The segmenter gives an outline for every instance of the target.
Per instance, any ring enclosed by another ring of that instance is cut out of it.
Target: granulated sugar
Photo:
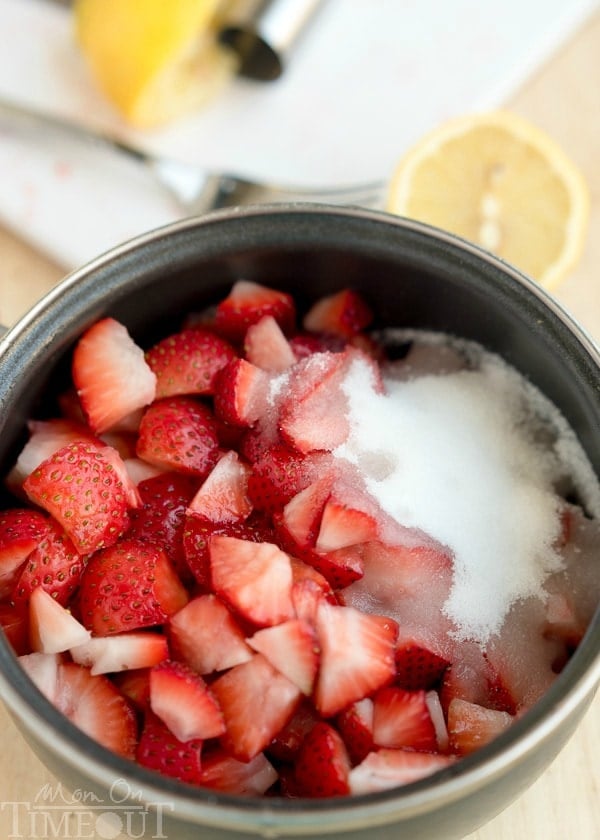
[[[351,365],[343,387],[349,401],[350,438],[333,453],[360,468],[368,491],[385,511],[399,523],[422,532],[451,551],[454,563],[453,584],[444,610],[454,623],[458,639],[472,639],[483,645],[500,629],[511,605],[520,598],[543,594],[542,586],[548,575],[560,568],[560,559],[553,545],[560,532],[560,498],[555,489],[568,479],[594,514],[600,512],[600,498],[596,482],[579,445],[564,420],[541,394],[501,361],[482,352],[476,367],[441,375],[426,375],[409,381],[385,380],[386,394],[374,392],[368,364],[358,358]]]

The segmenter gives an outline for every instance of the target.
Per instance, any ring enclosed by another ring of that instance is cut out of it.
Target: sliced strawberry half
[[[401,687],[408,690],[429,689],[439,682],[449,664],[448,660],[408,638],[402,638],[402,630],[396,650],[396,683]]]
[[[294,330],[295,322],[295,304],[293,298],[288,294],[251,281],[241,280],[234,284],[228,296],[217,305],[215,320],[215,325],[219,332],[231,341],[242,342],[248,328],[259,321],[266,315],[272,316],[286,335]]]
[[[250,473],[250,467],[241,460],[235,451],[229,451],[221,457],[190,502],[187,510],[187,514],[193,514],[213,522],[235,522],[245,520],[253,510],[248,494],[248,481]]]
[[[85,561],[65,532],[54,520],[50,520],[48,534],[41,539],[39,544],[28,557],[15,583],[11,597],[14,604],[18,607],[28,603],[31,594],[38,586],[42,586],[59,604],[67,605],[78,586],[85,566]]]
[[[225,730],[223,714],[214,696],[200,675],[184,664],[170,660],[166,660],[153,668],[150,674],[150,703],[152,711],[164,722],[179,741],[185,742],[190,740],[215,738],[223,734]]]
[[[307,734],[320,719],[311,702],[306,698],[298,706],[290,719],[277,734],[266,749],[268,756],[279,762],[289,763],[293,762]]]
[[[320,553],[326,553],[376,539],[378,535],[378,526],[374,517],[362,510],[351,507],[333,498],[329,498],[324,506],[319,531],[316,542],[316,550]]]
[[[275,444],[265,448],[253,462],[248,482],[248,492],[250,500],[256,509],[271,513],[281,510],[292,498],[314,481],[319,472],[327,466],[323,458],[304,457],[284,444]]]
[[[247,796],[259,796],[264,794],[274,785],[278,778],[278,773],[262,752],[247,762],[236,759],[220,748],[214,748],[203,755],[200,783],[205,787],[225,793]]]
[[[303,327],[309,332],[331,334],[345,338],[350,338],[363,330],[372,322],[373,313],[361,295],[350,289],[345,289],[331,295],[323,297],[316,301],[303,318]]]
[[[23,487],[31,501],[43,508],[61,524],[80,553],[87,554],[114,543],[129,526],[128,512],[130,504],[125,487],[113,465],[113,460],[106,457],[104,450],[89,442],[73,442],[61,448],[35,469],[24,482]],[[118,454],[113,450],[116,459]]]
[[[436,734],[427,703],[425,690],[407,691],[401,688],[388,686],[381,689],[375,694],[373,713],[373,741],[378,747],[395,748],[407,748],[424,751],[435,751],[437,747]]]
[[[216,379],[214,389],[214,406],[217,417],[221,420],[235,427],[252,427],[266,411],[269,387],[269,376],[265,371],[246,360],[239,358],[228,363],[219,373]]]
[[[358,765],[349,772],[349,785],[350,793],[354,795],[373,793],[412,783],[446,768],[452,764],[454,757],[402,749],[388,749],[384,748],[371,753]]]
[[[448,710],[448,730],[450,749],[461,756],[472,753],[491,741],[507,729],[514,721],[514,717],[506,712],[490,709],[455,697],[450,703]]]
[[[394,621],[363,613],[351,607],[334,606],[322,601],[317,612],[317,630],[321,648],[321,665],[315,691],[315,705],[324,717],[335,715],[354,702],[362,699],[392,680],[395,673],[394,652],[398,629]]]
[[[332,476],[327,474],[314,481],[291,498],[286,504],[282,513],[281,522],[288,535],[292,539],[299,549],[309,549],[315,546],[325,505],[330,496],[332,484]]]
[[[151,403],[155,399],[156,377],[144,359],[144,352],[133,340],[125,327],[113,318],[104,318],[87,330],[79,340],[74,351],[72,365],[72,376],[81,404],[92,430],[98,434],[112,428],[133,412]]]
[[[89,736],[113,752],[130,759],[134,759],[137,741],[137,721],[132,707],[128,701],[108,678],[102,675],[92,676],[89,669],[73,663],[63,663],[58,665],[58,683],[55,701],[58,709]]]
[[[188,602],[187,594],[165,553],[154,545],[131,539],[127,539],[111,547],[98,552],[91,558],[82,577],[79,598],[80,610],[83,624],[96,635],[103,636],[162,624]]]
[[[354,702],[336,716],[335,724],[343,739],[351,761],[353,765],[360,763],[375,747],[373,739],[373,700],[367,697],[362,700]]]
[[[242,761],[249,761],[265,749],[277,734],[292,717],[302,695],[298,687],[280,673],[260,654],[256,654],[249,662],[236,666],[217,679],[211,687],[224,714],[227,732],[222,739],[223,746],[236,758]]]
[[[244,348],[246,359],[259,368],[274,373],[280,373],[291,367],[296,361],[295,355],[288,341],[276,320],[270,315],[265,315],[259,321],[248,328],[244,340]]]
[[[181,394],[197,394],[207,395],[213,393],[215,379],[219,371],[237,355],[231,344],[213,332],[199,327],[185,329],[162,340],[147,351],[145,358],[148,365],[156,376],[156,399]]]
[[[140,669],[120,671],[114,674],[111,679],[121,692],[126,697],[131,701],[136,709],[144,715],[151,713],[150,706],[150,668],[144,668]]]
[[[291,599],[292,573],[289,556],[273,543],[260,543],[223,536],[212,536],[210,543],[211,576],[215,592],[232,606],[241,616],[258,626],[274,625],[296,616]]]
[[[29,633],[31,646],[34,651],[45,653],[57,653],[66,651],[77,645],[83,644],[90,639],[90,633],[66,608],[62,606],[39,585],[31,594],[29,605],[29,612],[30,628]]]
[[[281,673],[289,679],[306,695],[311,694],[318,668],[320,651],[316,634],[312,626],[306,621],[299,619],[291,619],[280,624],[259,630],[247,640],[250,647],[261,654]]]
[[[184,743],[178,740],[164,723],[150,711],[145,715],[144,724],[136,752],[136,761],[142,766],[169,777],[174,778],[191,785],[198,785],[202,784],[201,770],[202,766],[202,750],[203,742],[199,740],[192,740]]]
[[[42,538],[49,532],[49,522],[47,517],[36,511],[25,508],[15,508],[0,512],[0,600],[10,594],[18,576],[21,567],[26,559],[37,546]]]
[[[300,747],[294,766],[294,776],[300,795],[317,798],[343,796],[349,793],[349,775],[351,764],[344,742],[335,728],[325,721],[320,721],[312,727]]]
[[[161,468],[198,476],[202,478],[208,474],[218,460],[219,446],[216,422],[210,410],[198,401],[188,397],[173,397],[153,403],[146,411],[141,421],[137,443],[137,456]]]
[[[133,631],[129,633],[94,637],[83,643],[71,648],[70,652],[74,662],[90,667],[92,675],[108,673],[112,674],[127,670],[137,670],[149,668],[158,664],[168,658],[169,650],[166,637],[159,633]]]
[[[173,656],[185,662],[198,673],[204,675],[217,671],[221,671],[250,660],[253,654],[246,642],[242,631],[226,605],[212,593],[199,596],[193,599],[169,620],[169,635]]]

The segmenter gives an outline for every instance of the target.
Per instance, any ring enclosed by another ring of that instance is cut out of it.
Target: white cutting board
[[[95,88],[75,44],[68,10],[45,0],[0,0],[0,95],[111,130],[146,148],[206,167],[307,186],[341,184],[388,177],[400,155],[425,132],[444,119],[463,112],[498,107],[599,5],[598,0],[413,0],[325,0],[298,45],[282,78],[269,84],[237,78],[205,109],[163,130],[144,134],[127,129]],[[115,156],[62,138],[27,135],[0,121],[0,220],[67,268],[80,265],[116,243],[179,217],[180,210],[138,167]]]

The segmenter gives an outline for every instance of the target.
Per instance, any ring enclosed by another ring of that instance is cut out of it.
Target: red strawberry
[[[135,756],[138,763],[143,766],[169,777],[174,778],[191,785],[198,785],[202,783],[201,769],[202,765],[201,757],[203,741],[199,740],[184,742],[179,741],[162,721],[150,712],[146,714],[143,728]]]
[[[256,323],[266,315],[271,315],[286,334],[293,331],[295,324],[295,306],[293,298],[289,294],[269,288],[251,281],[241,280],[234,284],[228,296],[219,303],[216,310],[215,323],[216,328],[227,338],[241,343],[249,326]]]
[[[351,770],[349,774],[349,783],[350,793],[354,795],[373,793],[412,783],[450,766],[454,760],[452,756],[446,756],[403,749],[387,749],[383,748],[371,753],[362,762]]]
[[[285,528],[281,523],[281,519],[274,517],[278,539],[284,549],[289,553],[303,560],[305,564],[309,565],[326,580],[336,590],[343,589],[361,578],[363,574],[362,546],[352,546],[335,551],[321,554],[310,548],[301,548],[288,535]]]
[[[132,702],[136,709],[145,715],[150,712],[150,668],[143,668],[136,670],[128,670],[119,672],[113,675],[112,679],[124,696]]]
[[[311,703],[307,700],[300,703],[291,718],[277,734],[266,749],[267,754],[275,760],[288,763],[294,760],[305,737],[312,728],[320,719]]]
[[[25,672],[40,692],[51,702],[56,705],[58,696],[59,678],[59,666],[61,663],[61,657],[57,654],[47,654],[36,652],[19,656],[19,662]]]
[[[225,522],[215,523],[198,516],[187,516],[184,529],[183,540],[186,562],[196,581],[203,588],[211,588],[210,560],[209,551],[210,540],[213,535],[229,536],[250,541],[261,542],[273,541],[274,533],[269,521],[261,515],[252,514],[243,522]]]
[[[349,793],[348,779],[351,765],[347,750],[340,735],[331,725],[324,721],[320,721],[313,726],[301,745],[294,765],[294,774],[300,795],[312,797],[326,797],[343,796]]]
[[[16,605],[22,605],[27,602],[34,589],[41,585],[59,604],[67,605],[79,584],[84,568],[84,559],[76,550],[70,539],[58,524],[50,520],[48,533],[29,556],[13,588],[12,599]]]
[[[49,523],[47,518],[40,513],[29,509],[21,508],[17,508],[0,512],[0,599],[9,595],[18,576],[20,568],[29,555],[36,547],[49,530]]]
[[[506,712],[489,709],[479,705],[455,697],[451,702],[448,709],[448,732],[451,750],[460,755],[465,755],[475,751],[488,743],[508,728],[514,722],[514,717]]]
[[[140,424],[137,446],[137,453],[140,458],[164,469],[205,477],[214,466],[218,458],[218,440],[216,424],[213,416],[209,409],[198,401],[187,397],[172,397],[155,403],[146,410]]]
[[[0,626],[13,650],[18,657],[29,653],[31,649],[29,642],[29,620],[27,608],[23,604],[18,607],[7,601],[0,601]]]
[[[269,376],[265,371],[242,358],[230,362],[221,370],[216,378],[214,388],[214,406],[217,417],[221,420],[235,427],[252,427],[266,410],[268,402]]]
[[[350,338],[366,328],[372,321],[373,315],[370,309],[362,297],[351,289],[346,289],[319,299],[306,314],[303,320],[303,327],[310,332],[331,334],[346,338]]]
[[[280,672],[290,680],[306,695],[311,694],[319,663],[319,647],[315,631],[309,623],[300,619],[291,619],[280,624],[259,630],[247,641],[251,648],[260,653]]]
[[[136,631],[114,635],[94,637],[76,647],[72,647],[70,651],[73,660],[79,664],[90,667],[92,674],[115,673],[125,670],[137,670],[149,668],[168,658],[169,651],[166,637],[158,633]]]
[[[131,539],[122,541],[111,547],[98,552],[91,558],[82,577],[79,600],[83,624],[96,635],[102,636],[161,624],[188,602],[187,594],[164,552],[152,544]]]
[[[320,553],[332,552],[341,549],[377,538],[378,525],[374,518],[362,510],[350,507],[333,498],[329,498],[324,507],[319,531],[316,542],[316,550]]]
[[[156,376],[156,398],[162,398],[179,394],[213,394],[215,377],[221,369],[237,355],[232,346],[222,338],[214,333],[202,328],[189,328],[163,339],[146,352],[145,360]]]
[[[211,687],[224,714],[227,732],[222,739],[223,746],[236,758],[243,761],[250,761],[264,749],[292,717],[301,696],[299,689],[283,675],[277,672],[261,654],[256,654],[250,661],[232,668],[214,682]]]
[[[223,715],[213,695],[201,676],[183,663],[166,660],[153,668],[150,674],[150,703],[152,711],[165,723],[178,740],[185,742],[190,740],[215,738],[223,734],[225,730]]]
[[[296,363],[296,357],[289,343],[276,320],[270,315],[265,315],[257,323],[250,326],[245,334],[244,349],[247,360],[259,368],[275,373],[281,373]]]
[[[211,576],[215,592],[230,604],[239,614],[252,623],[261,626],[276,624],[294,617],[295,613],[291,600],[292,573],[289,557],[276,544],[263,542],[259,543],[225,536],[212,536],[210,545]]]
[[[31,648],[35,651],[52,654],[66,651],[75,646],[83,644],[89,640],[90,634],[65,607],[61,605],[39,585],[32,593],[30,598],[29,611],[30,628],[29,632]]]
[[[264,794],[276,783],[278,776],[277,772],[264,755],[260,753],[248,762],[237,760],[222,749],[216,748],[203,755],[202,768],[200,779],[202,786],[226,793],[247,796],[255,796]]]
[[[209,674],[215,671],[221,671],[250,660],[253,654],[246,642],[242,631],[226,606],[213,594],[206,594],[195,598],[169,619],[169,635],[173,656],[185,662],[199,674]]]
[[[331,475],[327,474],[306,487],[289,500],[283,510],[281,521],[288,535],[300,549],[314,548],[319,531],[324,507],[331,493],[332,479]]]
[[[98,434],[113,427],[133,412],[151,403],[155,397],[156,378],[144,359],[144,353],[134,342],[124,326],[112,318],[103,318],[86,331],[77,344],[73,355],[72,370],[73,381],[77,390],[81,404],[93,431]]]
[[[114,543],[122,535],[129,525],[127,491],[113,466],[113,460],[106,457],[104,450],[88,442],[73,442],[60,449],[35,469],[25,481],[23,487],[30,499],[51,514],[63,527],[80,553],[85,554]]]
[[[58,683],[55,701],[58,709],[89,736],[111,751],[130,759],[134,759],[137,739],[137,724],[135,714],[128,701],[108,678],[102,675],[92,676],[88,669],[72,663],[65,663],[58,666]]]
[[[186,510],[198,487],[197,477],[174,472],[166,472],[139,482],[138,489],[141,502],[140,507],[130,512],[131,525],[127,537],[151,543],[164,550],[183,580],[191,574],[186,563],[183,543],[183,537],[186,519]]]
[[[190,502],[187,512],[215,522],[234,522],[246,519],[251,512],[252,506],[248,496],[248,480],[251,468],[240,460],[235,451],[229,451],[221,457],[198,491]]]
[[[408,748],[425,751],[435,751],[437,747],[436,733],[428,708],[425,691],[410,692],[400,688],[387,686],[375,693],[373,713],[373,741],[378,747],[395,748]]]
[[[396,648],[396,666],[397,670],[396,683],[401,687],[408,690],[429,689],[438,682],[449,664],[447,660],[433,652],[409,639],[401,637]]]
[[[315,692],[315,705],[324,717],[335,715],[350,704],[367,696],[390,681],[395,674],[394,651],[398,628],[394,621],[363,613],[351,607],[334,606],[322,601],[317,612],[317,632],[321,647],[321,665]]]
[[[295,496],[313,482],[318,472],[325,467],[324,459],[317,457],[304,457],[283,444],[276,444],[265,449],[253,462],[248,481],[248,495],[255,508],[271,513],[281,509]]]
[[[352,704],[337,715],[335,720],[336,726],[342,737],[353,765],[360,763],[375,747],[373,739],[373,700],[367,697]]]
[[[341,352],[346,346],[346,340],[331,334],[318,334],[306,332],[299,332],[290,339],[290,345],[295,356],[298,361],[302,360],[315,353],[330,352]]]

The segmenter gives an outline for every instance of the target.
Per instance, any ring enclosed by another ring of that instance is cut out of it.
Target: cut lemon
[[[230,51],[218,45],[215,33],[223,0],[76,0],[75,9],[76,37],[100,88],[128,121],[138,127],[144,128],[166,123],[206,102],[234,71],[234,60]]]
[[[445,123],[423,139],[401,160],[392,177],[386,206],[390,212],[423,221],[466,238],[499,255],[548,288],[554,288],[580,258],[587,232],[589,212],[589,192],[583,176],[559,146],[543,132],[523,119],[509,112],[499,111],[486,114],[465,116]]]

